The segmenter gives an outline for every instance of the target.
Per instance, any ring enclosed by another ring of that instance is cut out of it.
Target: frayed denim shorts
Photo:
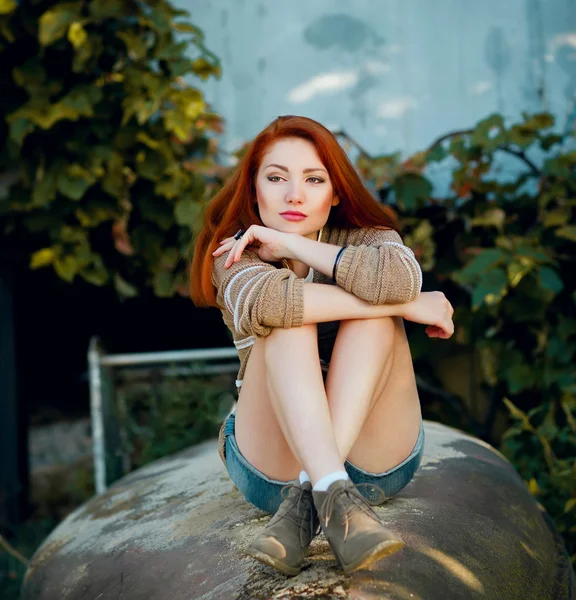
[[[281,481],[270,479],[247,461],[238,448],[235,437],[235,412],[228,416],[221,429],[220,440],[222,450],[221,456],[224,461],[230,477],[237,488],[246,500],[267,513],[274,514],[282,501],[281,491],[283,487],[293,481]],[[423,422],[421,422],[420,431],[415,446],[409,456],[398,465],[383,473],[370,473],[346,461],[345,468],[350,478],[355,485],[362,484],[357,490],[373,504],[381,504],[404,488],[411,481],[420,465],[424,449],[425,436]]]

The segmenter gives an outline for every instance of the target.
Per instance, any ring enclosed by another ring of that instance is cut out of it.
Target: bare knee
[[[284,328],[274,328],[268,336],[260,340],[263,344],[264,358],[267,365],[276,364],[278,357],[288,355],[291,357],[305,353],[309,350],[315,350],[317,353],[317,328],[316,324],[308,324],[300,327]]]
[[[303,338],[312,337],[317,334],[317,324],[308,324],[300,327],[283,328],[275,327],[268,336],[262,339],[265,348],[268,349],[278,345],[288,343],[292,340],[298,340]]]
[[[355,319],[343,320],[340,322],[339,331],[352,329],[366,333],[376,333],[379,335],[386,333],[393,334],[397,326],[396,317],[379,317],[381,318],[361,319]]]

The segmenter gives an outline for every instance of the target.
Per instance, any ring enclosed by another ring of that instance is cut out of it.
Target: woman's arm
[[[227,259],[226,253],[215,256],[212,273],[212,281],[217,291],[217,303],[220,308],[228,311],[233,318],[235,330],[241,335],[263,337],[268,335],[274,327],[286,328],[302,326],[304,279],[299,278],[289,269],[279,269],[261,260],[254,252],[246,250],[239,259],[229,267],[224,266]]]
[[[320,272],[329,277],[332,277],[333,267],[335,259],[341,247],[339,246],[313,240],[306,238],[302,236],[293,234],[287,238],[287,258],[300,261],[307,265],[316,271]]]
[[[378,318],[394,316],[400,316],[407,320],[427,325],[426,332],[430,337],[450,338],[454,331],[454,325],[452,320],[453,308],[442,292],[428,292],[420,293],[417,298],[407,303],[399,304],[393,304],[373,305],[338,287],[329,285],[310,283],[304,283],[304,303],[303,324],[342,320]]]
[[[303,325],[307,324],[343,320],[377,318],[389,316],[401,316],[403,305],[396,304],[372,305],[339,287],[332,285],[313,283],[304,283],[304,308]]]
[[[342,255],[337,271],[337,282],[338,286],[371,304],[401,304],[415,299],[421,291],[422,281],[422,272],[412,250],[404,244],[398,233],[393,230],[363,229],[353,234],[355,243],[348,245]],[[286,241],[287,257],[300,261],[331,278],[334,261],[340,246],[315,241],[299,236],[289,236]]]

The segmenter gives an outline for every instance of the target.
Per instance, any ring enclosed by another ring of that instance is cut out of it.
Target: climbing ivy
[[[189,21],[189,12],[176,9],[167,1],[102,0],[61,2],[38,0],[31,2],[0,1],[0,87],[2,91],[0,113],[0,260],[26,262],[33,268],[51,268],[66,282],[79,277],[95,285],[113,284],[120,295],[131,296],[149,285],[159,297],[187,293],[186,254],[190,239],[199,223],[203,203],[220,183],[220,167],[216,164],[217,143],[214,134],[222,130],[222,119],[208,108],[201,92],[189,82],[220,76],[220,61],[205,47],[203,33]]]
[[[498,445],[516,466],[529,488],[551,514],[575,561],[576,557],[576,306],[576,152],[572,130],[560,131],[551,113],[524,115],[520,122],[507,125],[500,114],[491,115],[469,130],[443,136],[428,149],[403,160],[399,154],[370,157],[361,148],[357,166],[368,183],[399,212],[406,242],[414,249],[425,272],[425,289],[443,289],[455,308],[455,336],[444,345],[427,338],[418,328],[410,332],[417,373],[424,373],[443,388],[457,390],[456,380],[466,378],[464,386],[472,389],[471,398],[456,408],[444,398],[436,407],[436,416]],[[469,356],[470,370],[443,368],[443,364],[461,356]]]

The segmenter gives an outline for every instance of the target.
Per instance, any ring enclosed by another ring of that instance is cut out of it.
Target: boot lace
[[[338,499],[349,500],[349,503],[344,506],[344,512],[343,516],[344,520],[345,533],[344,540],[346,540],[349,532],[349,523],[354,512],[359,509],[366,514],[381,524],[380,518],[370,506],[379,504],[387,497],[381,488],[372,484],[364,483],[360,483],[352,487],[345,487],[334,489],[326,499],[319,511],[320,518],[326,527],[332,516],[335,504]],[[379,499],[372,503],[357,490],[361,487],[368,487],[372,490],[378,490],[380,495]]]
[[[314,508],[312,496],[311,492],[306,492],[299,484],[286,484],[281,490],[281,494],[284,500],[287,500],[291,489],[296,487],[299,491],[299,493],[293,497],[292,503],[283,510],[283,514],[279,517],[289,519],[299,527],[301,527],[306,520],[298,517],[301,513],[301,506],[303,502],[308,505],[305,508],[309,518],[310,531],[315,533],[314,520]],[[296,511],[292,511],[295,507]]]

